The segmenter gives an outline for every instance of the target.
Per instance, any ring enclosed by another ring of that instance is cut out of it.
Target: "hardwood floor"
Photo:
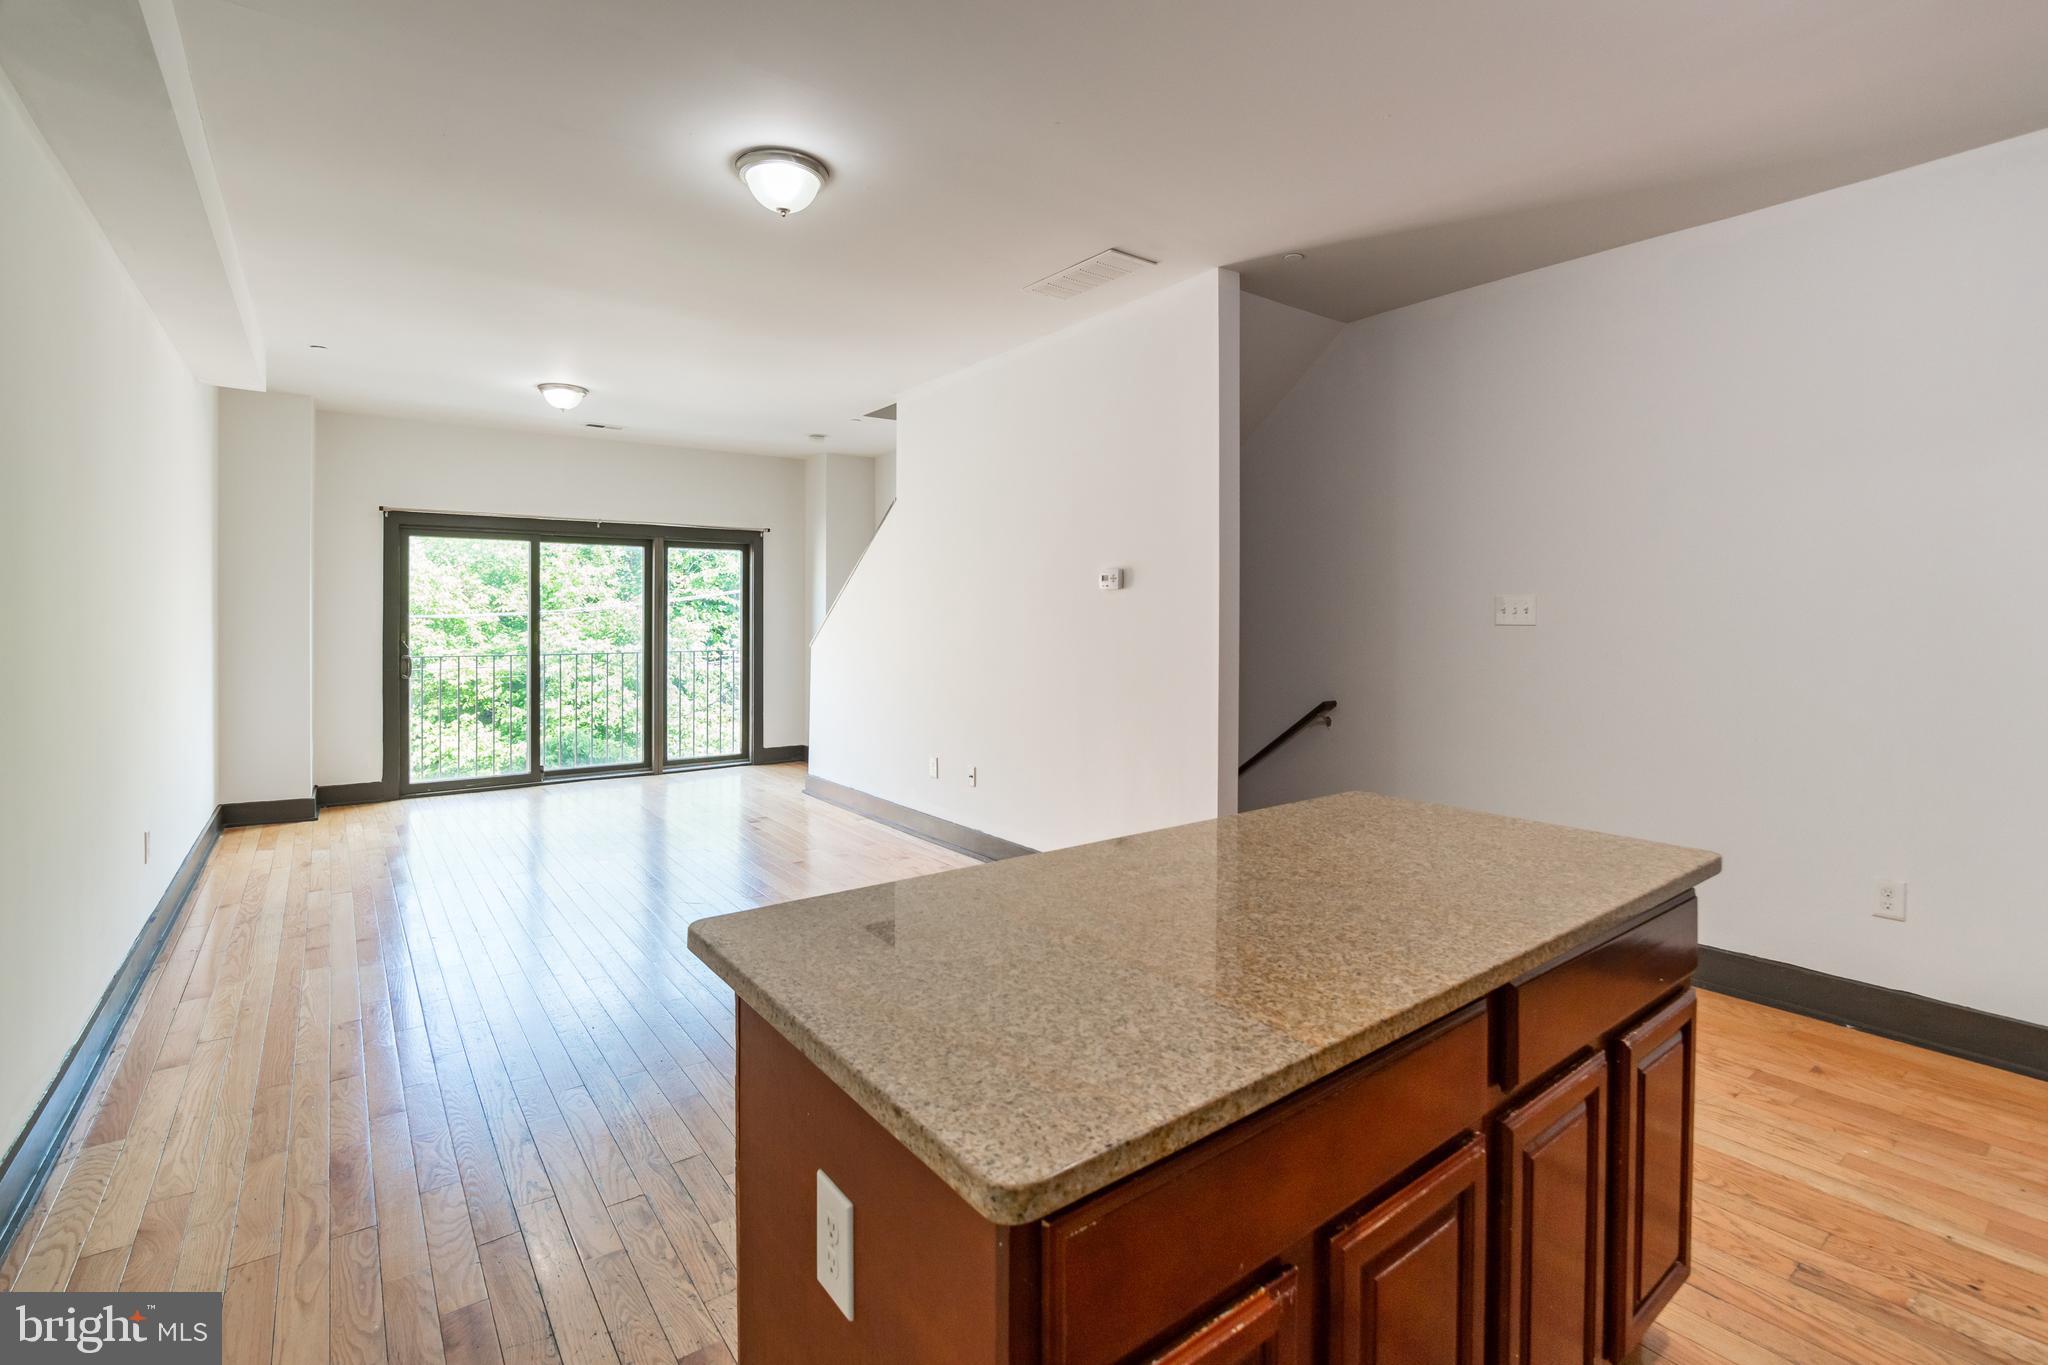
[[[224,1288],[227,1362],[730,1362],[735,1345],[731,996],[683,946],[690,918],[964,864],[968,860],[801,796],[801,767],[726,770],[344,808],[307,824],[229,831],[145,990],[33,1219],[0,1267],[0,1285],[16,1288]],[[2048,1085],[1721,997],[1702,996],[1695,1275],[1647,1338],[1646,1362],[2048,1361]]]
[[[1841,1365],[1845,1362],[2048,1362],[2048,1083],[1705,992],[1700,993],[1694,1275],[1646,1337],[1644,1359],[1674,1362],[1786,1362],[1790,1365]]]
[[[963,865],[971,860],[801,796],[801,767],[726,770],[334,809],[313,823],[228,831],[137,1006],[55,1176],[0,1276],[12,1289],[222,1289],[228,1362],[728,1362],[733,1332],[733,1013],[730,993],[685,949],[685,926],[698,916]]]

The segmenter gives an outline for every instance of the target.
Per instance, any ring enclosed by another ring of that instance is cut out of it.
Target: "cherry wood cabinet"
[[[1603,1359],[1604,1194],[1609,1162],[1606,1141],[1607,1059],[1597,1052],[1496,1121],[1498,1273],[1496,1287],[1497,1354],[1501,1365],[1582,1365]]]
[[[1689,990],[1621,1035],[1612,1045],[1615,1138],[1612,1189],[1613,1207],[1608,1289],[1609,1351],[1617,1361],[1636,1348],[1654,1315],[1685,1281],[1690,1271],[1696,996]]]
[[[1031,1224],[988,1223],[748,1006],[739,1007],[738,1192],[741,1365],[1273,1365],[1588,1365],[1622,1360],[1686,1276],[1690,1259],[1696,902],[1688,893],[1151,1166]],[[814,1281],[814,1174],[828,1170],[858,1209],[856,1314],[848,1320]]]
[[[1301,1355],[1309,1357],[1322,1282],[1307,1272],[1317,1252],[1317,1234],[1352,1216],[1457,1136],[1477,1129],[1492,1103],[1487,1080],[1489,1030],[1484,1002],[1477,1002],[1370,1058],[1044,1221],[1044,1365],[1122,1365],[1177,1334],[1206,1307],[1226,1301],[1269,1266],[1288,1263],[1304,1269]]]
[[[1152,1365],[1301,1365],[1298,1344],[1300,1336],[1297,1270],[1290,1266],[1196,1328],[1193,1332],[1152,1358]]]
[[[1329,1242],[1327,1307],[1328,1358],[1332,1365],[1479,1365],[1484,1347],[1486,1142],[1476,1135],[1391,1197],[1340,1230]]]

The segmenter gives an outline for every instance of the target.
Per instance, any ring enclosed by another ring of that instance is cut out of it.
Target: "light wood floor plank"
[[[506,1351],[548,1339],[550,1327],[533,1268],[525,1248],[523,1237],[516,1231],[480,1248],[480,1260],[487,1287],[487,1295],[501,1348]]]
[[[330,1360],[336,1365],[384,1365],[386,1359],[381,1279],[376,1228],[370,1227],[332,1239],[330,1246]]]
[[[44,1292],[64,1290],[76,1265],[84,1240],[123,1151],[119,1141],[84,1150],[72,1165],[61,1190],[38,1229],[32,1245],[10,1288],[15,1292]]]
[[[518,1207],[522,1234],[547,1312],[555,1344],[567,1365],[607,1365],[619,1359],[561,1212],[552,1200],[541,1200]]]

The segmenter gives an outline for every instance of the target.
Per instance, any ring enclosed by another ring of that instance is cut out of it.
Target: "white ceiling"
[[[1249,5],[1239,0],[1034,0],[1034,4],[819,0],[175,0],[200,112],[267,351],[269,384],[337,406],[551,427],[617,422],[634,438],[777,453],[888,448],[891,424],[852,420],[912,386],[1210,266],[1244,263],[1250,289],[1342,319],[2048,126],[2048,5],[2036,0],[1347,0]],[[728,167],[734,153],[762,142],[795,145],[827,160],[836,178],[811,210],[781,222],[749,200]],[[1023,293],[1023,285],[1112,245],[1162,264],[1067,303]],[[592,399],[568,417],[547,410],[530,386],[548,378],[589,385]]]
[[[0,66],[193,373],[206,383],[260,389],[265,384],[259,325],[226,228],[226,213],[212,169],[175,17],[166,0],[0,0]]]

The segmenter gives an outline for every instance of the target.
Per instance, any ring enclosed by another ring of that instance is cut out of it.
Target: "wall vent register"
[[[1071,298],[1100,286],[1123,278],[1157,262],[1117,249],[1109,249],[1024,287],[1027,292],[1058,299]]]

